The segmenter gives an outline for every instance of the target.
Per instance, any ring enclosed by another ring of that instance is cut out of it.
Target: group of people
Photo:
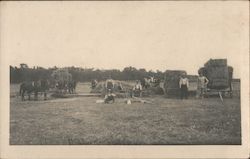
[[[144,78],[140,80],[140,84],[143,86],[141,87],[146,89],[153,86],[154,87],[156,87],[160,85],[160,80],[161,79],[157,78],[151,76],[148,78]]]
[[[113,80],[114,79],[108,78],[105,82],[104,86],[105,88],[105,93],[104,102],[107,103],[114,103],[115,101],[115,97],[116,95],[114,93],[115,84]],[[199,75],[197,85],[197,97],[200,98],[204,98],[205,92],[206,94],[207,85],[209,81],[202,73],[199,73]],[[180,98],[182,99],[186,99],[188,98],[189,80],[185,74],[181,75],[179,82],[180,94]],[[136,82],[133,88],[132,89],[131,96],[134,97],[141,97],[142,95],[142,90],[145,89],[145,83],[139,80],[136,80]],[[121,83],[119,81],[117,84],[117,89],[121,91],[123,90],[123,87]],[[96,81],[98,80],[93,80],[91,83],[91,87],[94,88],[95,88],[98,82]],[[154,83],[158,83],[158,85],[160,84],[160,80],[155,80]]]
[[[114,81],[110,78],[108,78],[105,83],[105,87],[106,93],[104,99],[104,103],[113,103],[115,102],[115,98],[116,94],[115,96],[114,91],[115,86]],[[142,88],[142,86],[139,80],[137,80],[135,85],[134,86],[132,90],[132,96],[141,96]],[[117,84],[117,88],[119,91],[123,91],[123,87],[121,83],[122,82],[118,82]]]
[[[202,73],[199,73],[197,84],[197,92],[196,97],[199,98],[204,98],[204,96],[207,90],[207,85],[209,81]],[[187,99],[188,97],[189,80],[188,79],[186,75],[181,75],[179,83],[180,91],[180,98],[183,99]]]

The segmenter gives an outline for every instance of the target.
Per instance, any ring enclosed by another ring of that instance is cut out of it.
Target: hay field
[[[145,144],[150,145],[169,144],[173,145],[184,144],[241,144],[240,100],[239,98],[227,99],[222,103],[219,98],[208,98],[203,100],[193,99],[184,100],[174,99],[167,99],[160,96],[156,96],[148,99],[153,101],[154,104],[133,103],[132,105],[126,105],[123,99],[117,99],[115,104],[96,104],[97,97],[81,97],[61,99],[53,99],[46,101],[26,101],[22,102],[20,98],[10,97],[10,144],[13,145],[76,145],[80,144],[85,145],[91,144],[104,145],[138,145]],[[77,92],[89,92],[89,84],[78,84]],[[15,94],[18,90],[18,86],[11,84],[11,93]]]

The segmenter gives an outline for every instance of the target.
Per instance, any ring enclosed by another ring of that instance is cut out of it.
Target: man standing
[[[114,81],[110,78],[109,77],[106,81],[105,85],[106,91],[107,92],[110,88],[111,92],[112,93],[113,93],[114,87]]]
[[[95,79],[91,81],[91,88],[93,89],[97,86],[97,82],[98,83],[96,79]]]
[[[188,97],[188,93],[189,81],[187,77],[185,77],[187,76],[183,74],[183,76],[182,74],[179,82],[180,92],[180,98],[183,99],[183,98],[187,99]]]
[[[133,95],[131,96],[135,97],[133,96],[139,97],[137,96],[141,97],[142,90],[142,86],[139,81],[140,80],[137,80],[135,86],[133,88]]]
[[[204,98],[205,92],[206,94],[207,85],[209,81],[202,73],[199,73],[199,75],[197,83],[197,96],[196,94],[197,98]]]

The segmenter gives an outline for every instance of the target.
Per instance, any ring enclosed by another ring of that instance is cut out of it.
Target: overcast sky
[[[1,53],[7,56],[10,64],[18,66],[21,63],[26,63],[30,66],[40,66],[45,67],[60,66],[70,66],[91,67],[103,69],[122,69],[127,66],[133,66],[137,68],[142,68],[165,71],[167,69],[181,69],[185,70],[190,74],[197,74],[197,70],[210,58],[228,58],[228,64],[234,67],[234,73],[236,77],[240,77],[240,73],[241,61],[244,55],[248,54],[248,26],[249,22],[248,15],[248,7],[247,2],[239,2],[213,1],[207,2],[203,1],[195,2],[191,1],[171,2],[164,1],[152,2],[147,1],[135,2],[83,2],[78,1],[72,2],[64,2],[56,1],[54,2],[3,2],[1,6]]]

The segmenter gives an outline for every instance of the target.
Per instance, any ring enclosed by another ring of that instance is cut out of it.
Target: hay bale
[[[209,81],[208,86],[210,88],[218,89],[222,89],[228,87],[229,85],[229,74],[228,67],[226,66],[209,66],[211,67],[206,67],[206,77],[207,77]]]
[[[132,89],[133,88],[133,84],[129,82],[120,81],[116,80],[114,80],[114,89],[113,91],[115,92],[124,93]],[[100,93],[104,94],[106,93],[105,86],[105,81],[100,81],[102,82],[99,82],[95,88],[90,91],[90,93]],[[118,87],[120,82],[121,86],[122,84],[123,90],[120,90]]]
[[[227,59],[210,59],[210,60],[206,62],[204,66],[206,67],[215,66],[227,66]]]
[[[68,71],[67,69],[56,69],[58,70],[54,70],[51,75],[51,76],[53,79],[54,80],[60,82],[67,82],[72,80],[72,76]]]
[[[192,82],[197,82],[198,76],[196,75],[187,75],[187,77],[189,81],[189,83]]]
[[[103,82],[99,82],[94,89],[91,89],[90,93],[102,93],[105,83]]]
[[[180,70],[167,70],[165,73],[164,85],[165,93],[166,96],[179,96],[179,84],[180,76],[184,74],[185,75],[187,75],[186,71]]]
[[[163,88],[162,88],[158,86],[159,87],[151,87],[147,90],[149,90],[149,94],[152,95],[163,95],[164,93],[164,92]]]
[[[224,89],[229,87],[231,83],[233,73],[233,69],[231,66],[227,66],[227,60],[225,59],[211,59],[206,63],[205,63],[204,67],[199,69],[197,73],[201,73],[208,78],[209,82],[208,84],[208,88],[215,89]]]

